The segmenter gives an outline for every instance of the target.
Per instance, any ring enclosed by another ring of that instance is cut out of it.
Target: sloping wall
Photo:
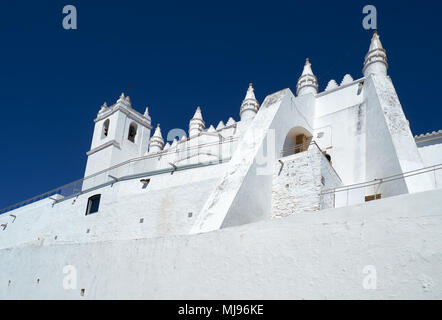
[[[222,178],[205,204],[195,224],[190,233],[198,233],[216,230],[220,228],[253,222],[268,218],[271,214],[271,194],[273,170],[273,166],[283,146],[287,134],[291,128],[298,126],[305,128],[311,132],[314,112],[314,96],[310,94],[296,99],[290,89],[285,89],[271,95],[267,96],[259,111],[245,132],[240,138],[237,146]]]
[[[442,189],[384,199],[352,207],[325,210],[315,214],[305,214],[229,228],[198,235],[170,236],[165,238],[42,245],[37,244],[0,250],[1,271],[0,276],[0,299],[7,299],[196,299],[442,299]],[[63,274],[63,268],[68,265],[75,267],[77,278],[76,290],[64,290],[62,281],[73,272]],[[376,290],[366,290],[362,284],[367,276],[374,277],[376,272]],[[80,289],[85,289],[83,298]]]
[[[403,112],[400,102],[390,78],[382,75],[370,75],[366,80],[364,86],[364,92],[367,114],[366,146],[367,150],[367,162],[366,166],[367,174],[367,181],[423,168],[424,164],[419,153],[408,123]],[[411,193],[434,189],[434,181],[430,175],[424,174],[402,180],[398,180],[381,186],[381,192],[386,196],[395,195],[409,192]]]

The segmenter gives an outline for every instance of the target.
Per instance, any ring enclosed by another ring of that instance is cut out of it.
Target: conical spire
[[[154,137],[158,137],[162,138],[161,130],[160,125],[158,122],[154,135]]]
[[[192,119],[194,119],[203,120],[200,106],[198,106]]]
[[[379,34],[378,34],[377,30],[374,30],[373,33],[372,40],[371,38],[371,43],[369,49],[369,51],[372,51],[378,49],[384,49],[380,40]]]
[[[197,135],[204,130],[205,126],[205,124],[202,115],[201,108],[198,106],[196,110],[192,119],[190,120],[189,125],[189,137],[191,137]]]
[[[245,100],[249,99],[253,99],[256,100],[254,92],[253,83],[249,83],[249,85],[245,98]]]
[[[250,83],[244,100],[243,101],[240,110],[240,114],[241,120],[245,120],[254,118],[254,117],[258,111],[259,107],[259,103],[255,97],[253,85],[254,84]]]
[[[160,126],[160,124],[157,124],[157,126],[153,136],[152,137],[150,141],[149,152],[151,153],[155,153],[159,152],[163,149],[164,143],[164,141],[162,137]]]
[[[318,91],[318,82],[316,77],[313,73],[311,66],[311,64],[309,58],[307,58],[304,66],[302,74],[298,80],[297,85],[297,94],[298,96],[310,93],[316,94]]]
[[[302,76],[309,75],[314,75],[312,70],[311,65],[309,58],[306,58],[306,62],[303,69]]]
[[[369,76],[371,74],[381,74],[386,75],[388,67],[386,50],[383,47],[378,34],[376,30],[374,30],[370,45],[369,50],[365,57],[364,64],[363,73],[365,77]]]

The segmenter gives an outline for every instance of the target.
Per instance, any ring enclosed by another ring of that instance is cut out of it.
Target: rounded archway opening
[[[130,127],[129,125],[128,140],[134,143],[135,142],[135,138],[137,133],[137,127],[136,123],[131,123]]]
[[[307,151],[312,141],[313,136],[308,130],[303,127],[296,126],[290,129],[286,136],[280,156],[285,157]]]

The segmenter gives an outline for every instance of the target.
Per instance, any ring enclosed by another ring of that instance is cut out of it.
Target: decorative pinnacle
[[[100,111],[98,112],[102,112],[105,111],[107,107],[107,103],[105,101],[101,107]]]
[[[157,128],[160,128],[160,123],[158,123],[157,126]]]
[[[149,109],[150,108],[146,107],[144,114],[145,117],[149,117]]]
[[[368,76],[370,74],[377,73],[386,74],[388,67],[386,50],[383,47],[377,30],[374,29],[368,52],[365,57],[363,70],[364,76]]]
[[[305,88],[306,87],[311,87],[310,91],[317,93],[318,89],[318,84],[317,79],[312,70],[310,60],[311,59],[307,58],[304,66],[303,71],[297,83],[297,95],[300,95],[301,89]]]
[[[192,117],[191,121],[196,119],[199,120],[203,121],[201,110],[200,106],[198,106],[195,112],[193,117]]]
[[[120,96],[121,99],[124,99],[125,97],[125,95],[123,91],[122,94]]]

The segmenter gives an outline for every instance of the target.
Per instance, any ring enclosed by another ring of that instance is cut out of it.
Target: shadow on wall
[[[282,157],[284,157],[303,152],[307,151],[308,147],[312,141],[313,136],[306,128],[299,126],[291,128],[287,134],[284,142],[283,147],[279,155]]]

